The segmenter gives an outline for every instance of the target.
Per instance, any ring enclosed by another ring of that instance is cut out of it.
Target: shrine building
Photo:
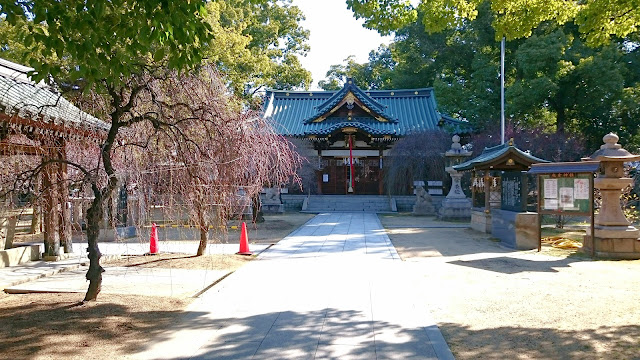
[[[317,158],[316,172],[319,194],[355,194],[384,195],[383,177],[385,169],[385,159],[393,145],[401,138],[411,133],[438,129],[452,133],[468,132],[470,128],[467,123],[442,114],[438,111],[433,88],[365,91],[359,88],[349,77],[343,88],[337,91],[267,91],[264,106],[264,117],[271,119],[278,132],[287,137],[305,139],[307,158]]]

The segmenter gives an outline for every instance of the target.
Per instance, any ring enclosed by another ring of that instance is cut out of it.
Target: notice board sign
[[[591,198],[590,179],[593,175],[589,173],[554,173],[550,174],[539,174],[540,209],[544,212],[562,212],[585,213],[590,213],[590,200]]]
[[[594,221],[593,188],[594,176],[600,169],[600,163],[596,161],[582,161],[578,162],[533,164],[528,173],[538,175],[538,251],[541,251],[541,219],[543,214],[590,216],[590,237],[594,238]],[[593,257],[595,254],[595,247],[591,247]]]
[[[501,209],[504,210],[519,212],[525,210],[526,202],[526,184],[523,184],[523,174],[518,171],[506,171],[501,174]]]

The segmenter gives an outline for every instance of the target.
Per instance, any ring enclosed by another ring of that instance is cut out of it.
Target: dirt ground
[[[314,214],[293,212],[282,214],[267,214],[264,216],[266,221],[261,223],[256,223],[246,222],[248,237],[250,243],[275,243],[306,222],[310,219],[314,217]],[[212,242],[233,243],[238,243],[240,235],[242,220],[228,220],[226,233],[216,234],[215,238]],[[199,235],[192,229],[185,229],[180,226],[171,233],[177,238],[171,238],[168,240],[197,240]],[[43,242],[43,233],[35,234],[18,233],[15,237],[14,243],[36,242]],[[73,242],[87,242],[81,233],[74,233]],[[148,236],[141,241],[148,241]],[[163,240],[162,236],[159,237]]]
[[[234,271],[249,261],[254,259],[255,255],[250,256],[222,254],[206,254],[202,256],[186,255],[167,253],[161,253],[151,256],[128,256],[103,262],[103,266],[108,270],[109,267],[123,267],[162,268],[192,269],[207,270],[225,270]]]
[[[402,259],[420,276],[421,285],[426,289],[425,300],[451,349],[457,359],[640,359],[640,261],[594,261],[574,250],[564,250],[543,246],[543,251],[515,251],[504,248],[488,235],[467,229],[434,227],[428,219],[397,215],[381,215],[380,219]]]
[[[79,305],[82,295],[70,293],[49,293],[10,295],[0,291],[0,358],[13,359],[126,359],[128,354],[136,352],[150,342],[162,338],[163,329],[184,315],[183,309],[190,303],[191,299],[100,294],[97,301]],[[200,257],[175,254],[158,254],[160,255],[127,257],[103,263],[105,267],[121,266],[196,269],[234,270],[252,260],[254,256],[226,255],[207,255]],[[276,243],[311,218],[313,214],[288,213],[284,215],[267,215],[264,224],[248,224],[249,242]],[[239,238],[239,229],[229,229],[230,238]]]

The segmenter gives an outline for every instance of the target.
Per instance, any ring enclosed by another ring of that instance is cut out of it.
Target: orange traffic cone
[[[235,254],[244,255],[250,255],[254,254],[249,250],[248,240],[248,237],[246,228],[246,224],[244,221],[242,224],[240,240],[240,248],[238,253]]]
[[[150,249],[149,254],[157,254],[158,252],[158,236],[157,227],[155,223],[152,224],[150,239]]]

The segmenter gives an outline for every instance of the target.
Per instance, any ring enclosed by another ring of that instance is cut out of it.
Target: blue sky
[[[361,20],[356,20],[351,11],[347,9],[345,0],[293,0],[293,4],[299,7],[306,16],[306,20],[302,23],[303,27],[310,31],[309,43],[311,50],[306,57],[301,58],[302,65],[308,70],[312,72],[314,82],[311,89],[317,89],[317,82],[325,78],[326,73],[331,65],[340,64],[350,55],[355,55],[357,63],[367,62],[369,53],[383,43],[387,44],[391,41],[391,37],[381,37],[377,32],[363,28]]]

